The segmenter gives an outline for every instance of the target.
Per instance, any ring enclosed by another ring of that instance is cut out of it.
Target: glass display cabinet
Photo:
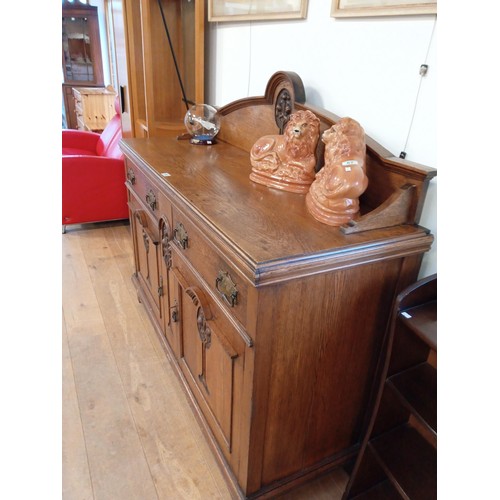
[[[77,1],[72,2],[64,0],[62,4],[62,58],[63,80],[63,98],[65,107],[67,126],[71,128],[77,128],[77,119],[75,111],[72,88],[79,86],[90,87],[104,87],[104,81],[97,7]]]
[[[86,4],[64,1],[62,7],[62,47],[64,83],[76,85],[103,85],[103,73],[97,11],[97,7]]]

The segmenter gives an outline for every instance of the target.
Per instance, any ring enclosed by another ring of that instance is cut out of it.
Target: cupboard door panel
[[[160,294],[159,286],[160,284],[158,266],[158,256],[159,236],[154,223],[143,209],[134,201],[130,201],[131,219],[132,232],[136,254],[135,262],[137,279],[141,284],[142,289],[147,291],[150,298],[155,307],[155,313],[158,318],[160,317]]]
[[[235,392],[236,388],[235,379],[242,380],[244,343],[234,346],[234,340],[238,338],[235,332],[230,341],[226,335],[227,326],[221,316],[222,312],[218,307],[191,276],[187,277],[180,273],[179,269],[173,268],[173,273],[179,295],[174,297],[180,308],[181,349],[180,356],[180,366],[207,421],[224,453],[228,456],[232,452],[234,412]]]
[[[232,402],[234,373],[234,362],[238,355],[227,342],[214,325],[211,329],[212,333],[210,346],[206,349],[205,356],[205,364],[203,367],[204,374],[200,376],[200,380],[203,384],[206,392],[205,396],[216,418],[221,431],[225,438],[228,450],[231,451],[231,444],[232,431],[231,426],[232,418],[232,410],[231,406]]]

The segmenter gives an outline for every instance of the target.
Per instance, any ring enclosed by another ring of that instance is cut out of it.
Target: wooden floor
[[[231,499],[229,490],[176,377],[132,285],[133,255],[128,223],[116,222],[68,227],[66,234],[62,234],[63,372],[62,487],[64,500],[76,500]],[[333,500],[340,499],[348,477],[343,470],[338,470],[279,498],[295,500]]]

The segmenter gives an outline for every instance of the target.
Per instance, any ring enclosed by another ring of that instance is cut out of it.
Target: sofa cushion
[[[75,155],[91,155],[95,156],[96,155],[95,151],[92,151],[83,149],[68,147],[63,147],[62,150],[62,156]]]

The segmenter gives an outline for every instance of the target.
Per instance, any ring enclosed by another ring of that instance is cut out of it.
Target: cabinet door
[[[212,300],[193,276],[181,274],[179,268],[172,267],[172,299],[179,309],[178,321],[174,324],[180,336],[180,366],[187,382],[225,456],[230,462],[237,430],[239,427],[244,365],[245,345],[238,333],[224,316],[218,305]]]
[[[136,277],[140,283],[142,289],[146,291],[148,295],[149,301],[153,307],[155,316],[160,320],[160,298],[161,292],[159,276],[158,259],[159,236],[157,226],[154,221],[145,210],[140,207],[135,201],[130,201],[132,234],[134,242],[135,252]]]
[[[63,75],[65,83],[80,85],[103,85],[103,73],[98,21],[97,7],[84,4],[76,4],[65,2],[62,9],[62,23]]]

